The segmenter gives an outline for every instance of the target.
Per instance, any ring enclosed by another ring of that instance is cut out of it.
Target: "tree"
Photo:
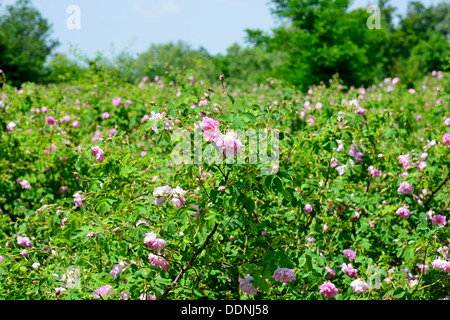
[[[18,86],[22,83],[27,81],[38,82],[42,81],[47,74],[44,65],[48,56],[52,53],[53,49],[59,44],[57,41],[50,39],[52,25],[44,18],[43,18],[39,11],[32,7],[29,0],[18,0],[15,5],[8,5],[6,8],[6,14],[0,17],[0,67],[6,74],[8,81],[13,85]]]
[[[369,16],[365,9],[348,10],[350,0],[272,0],[274,7],[271,12],[283,23],[269,34],[258,30],[246,30],[249,42],[270,52],[282,52],[286,55],[285,63],[271,71],[272,75],[304,89],[309,86],[330,79],[336,73],[347,85],[365,86],[378,81],[387,76],[401,76],[403,82],[410,85],[429,71],[442,69],[450,49],[450,4],[442,3],[428,8],[418,1],[409,2],[407,13],[404,17],[398,16],[401,20],[396,26],[393,21],[395,8],[389,5],[389,0],[379,0],[381,29],[369,29],[366,24]]]
[[[198,69],[199,74],[208,78],[218,78],[219,74],[215,70],[211,57],[207,51],[203,48],[196,50],[191,48],[191,46],[184,42],[179,41],[175,43],[159,44],[152,44],[148,50],[140,54],[136,62],[136,67],[141,71],[142,75],[154,76],[159,75],[159,76],[164,75],[165,72],[171,68],[178,69]]]
[[[280,67],[273,71],[274,76],[287,81],[304,89],[310,85],[329,80],[336,72],[347,84],[361,85],[373,83],[375,79],[383,76],[382,66],[385,61],[384,48],[383,44],[387,39],[387,32],[385,28],[379,29],[368,29],[366,25],[368,15],[363,8],[347,13],[349,0],[273,0],[275,7],[272,12],[286,23],[274,30],[272,35],[265,35],[258,31],[248,31],[248,36],[253,43],[264,46],[270,51],[283,51],[287,56],[286,62]]]
[[[408,4],[407,13],[405,17],[401,17],[398,27],[390,34],[387,46],[389,49],[389,56],[393,66],[392,74],[399,76],[406,85],[412,85],[417,80],[421,78],[424,74],[433,70],[443,70],[446,63],[445,60],[450,53],[450,4],[443,2],[427,8],[419,2],[413,1]]]

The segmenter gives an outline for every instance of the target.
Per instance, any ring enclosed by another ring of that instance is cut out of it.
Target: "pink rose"
[[[421,171],[425,168],[427,167],[427,162],[423,161],[421,161],[418,165],[417,167],[419,171]]]
[[[253,295],[257,294],[258,289],[254,287],[252,283],[254,279],[254,278],[249,275],[248,275],[244,278],[242,278],[239,276],[238,280],[240,284],[239,287],[242,290],[248,295]]]
[[[324,268],[328,271],[326,272],[328,272],[326,277],[328,278],[326,279],[333,279],[336,275],[336,271],[333,269],[327,266],[327,267]]]
[[[150,118],[146,113],[141,119],[141,123],[145,122],[146,121]]]
[[[156,297],[150,294],[141,294],[140,296],[140,300],[157,300]]]
[[[16,127],[16,123],[12,122],[9,122],[6,128],[6,132],[10,132]]]
[[[445,216],[439,214],[435,216],[432,219],[432,223],[438,224],[438,226],[445,226],[447,225],[446,218]]]
[[[121,98],[120,97],[117,97],[113,98],[113,102],[112,100],[113,105],[118,106],[119,106],[121,102]]]
[[[61,186],[58,191],[60,194],[64,194],[67,193],[68,189],[68,187],[66,186]]]
[[[96,159],[99,163],[103,162],[105,158],[103,151],[100,147],[96,146],[92,147],[91,146],[91,150],[92,154]]]
[[[330,282],[326,282],[319,287],[320,289],[320,293],[325,297],[329,298],[333,298],[337,295],[338,291],[334,284],[333,284]]]
[[[399,193],[407,194],[411,194],[413,192],[414,188],[412,185],[411,187],[407,181],[405,181],[401,183],[397,191]]]
[[[331,158],[330,163],[330,167],[333,168],[337,166],[338,166],[338,160],[334,158]]]
[[[409,154],[404,154],[406,155],[401,155],[399,156],[399,160],[400,164],[402,164],[405,169],[408,170],[409,168]]]
[[[450,146],[450,134],[446,133],[445,135],[444,133],[443,139],[443,143],[448,146]]]
[[[50,116],[46,118],[46,123],[51,126],[53,126],[55,123],[55,119],[52,117]]]
[[[152,266],[160,268],[166,271],[168,271],[169,267],[169,264],[167,260],[162,257],[160,257],[151,253],[150,253],[148,257],[148,258],[150,261]]]
[[[355,279],[357,280],[352,281],[350,285],[352,286],[352,288],[355,293],[361,293],[366,292],[369,288],[369,287],[366,282],[360,279]]]
[[[396,212],[399,216],[406,219],[409,218],[410,214],[410,213],[409,209],[405,206],[403,206],[399,208]]]
[[[110,294],[112,287],[113,286],[107,285],[104,286],[98,289],[96,289],[94,295],[93,295],[95,299],[99,299],[101,297],[99,296],[106,297]]]
[[[357,278],[358,270],[354,268],[353,268],[352,264],[349,263],[348,265],[344,263],[341,266],[341,271],[345,274],[346,274],[352,278]]]
[[[205,137],[206,142],[215,142],[221,134],[220,130],[218,126],[220,122],[213,119],[207,117],[203,117],[202,121],[200,124],[200,126],[204,133],[203,132],[204,139]]]
[[[353,262],[356,256],[356,252],[349,249],[347,249],[343,251],[344,255],[348,258],[350,262]]]
[[[287,284],[295,279],[296,276],[295,275],[294,270],[286,268],[282,268],[278,267],[276,271],[274,272],[273,277],[276,281],[279,281]]]
[[[242,147],[244,146],[241,141],[237,138],[237,134],[234,132],[230,132],[225,135],[220,135],[217,139],[216,144],[220,149],[221,147],[227,156],[232,156],[242,151]]]
[[[85,207],[85,203],[83,203],[84,196],[78,190],[78,192],[74,194],[74,196],[75,208],[80,207],[86,208]]]
[[[166,241],[162,239],[157,238],[156,234],[153,232],[145,234],[144,243],[147,244],[148,248],[153,250],[158,251],[162,250],[165,246],[166,245]]]
[[[107,112],[104,112],[101,117],[103,119],[108,119],[110,116],[111,115]]]
[[[446,118],[444,121],[444,124],[449,127],[450,127],[450,118]]]
[[[380,170],[375,169],[373,166],[369,166],[368,169],[372,176],[373,177],[380,177],[382,175],[382,171]]]
[[[440,258],[436,259],[432,262],[432,264],[433,268],[437,269],[442,270],[447,273],[450,273],[450,261],[443,260]]]
[[[362,162],[362,158],[365,154],[364,152],[357,150],[357,147],[361,148],[363,146],[361,145],[351,145],[350,148],[349,155],[355,158],[357,162]]]
[[[24,248],[29,248],[33,247],[33,245],[29,238],[27,237],[18,236],[17,239],[17,243]]]
[[[175,205],[177,208],[178,209],[179,209],[184,206],[185,202],[183,197],[179,198],[173,198],[172,201]]]
[[[164,197],[156,197],[155,200],[155,205],[161,207],[163,206],[165,199]]]

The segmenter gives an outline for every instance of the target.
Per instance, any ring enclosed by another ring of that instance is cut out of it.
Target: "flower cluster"
[[[368,169],[372,176],[373,177],[381,177],[382,173],[382,171],[380,170],[375,169],[373,166],[369,166]]]
[[[105,158],[103,150],[99,147],[98,146],[94,146],[90,148],[92,149],[91,150],[92,154],[96,159],[96,160],[98,163],[102,163],[103,162]]]
[[[162,207],[165,201],[165,200],[169,199],[175,204],[178,209],[185,205],[186,201],[184,194],[187,192],[178,186],[174,189],[167,185],[168,186],[159,187],[154,189],[153,195],[155,198],[155,204],[160,207]]]
[[[433,268],[437,269],[442,270],[447,273],[450,273],[450,261],[447,261],[440,258],[436,258],[432,263]]]
[[[170,270],[169,269],[169,264],[167,260],[163,257],[150,253],[148,257],[148,258],[150,261],[152,266],[160,268],[166,271]]]
[[[362,145],[356,145],[354,144],[350,146],[350,148],[349,155],[355,158],[357,162],[361,162],[363,161],[362,158],[365,154],[364,152],[358,150],[358,148],[362,148]]]
[[[358,274],[358,270],[353,268],[352,264],[348,264],[343,263],[341,266],[341,271],[345,274],[346,274],[352,278],[354,278],[356,279]]]
[[[83,202],[84,198],[84,195],[79,192],[81,191],[79,191],[74,194],[74,196],[75,208],[80,207],[81,207],[85,208],[86,204]]]
[[[200,127],[203,131],[203,136],[207,142],[214,142],[220,149],[224,151],[227,156],[233,156],[238,153],[242,151],[243,144],[238,138],[236,133],[232,131],[228,132],[226,135],[222,134],[218,126],[220,122],[213,119],[207,117],[203,117]]]
[[[153,232],[145,234],[144,242],[148,247],[149,249],[153,250],[158,251],[162,250],[165,246],[166,245],[166,241],[162,239],[157,238],[156,234]]]

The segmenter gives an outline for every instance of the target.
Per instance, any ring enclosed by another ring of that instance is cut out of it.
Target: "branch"
[[[219,223],[216,223],[213,229],[207,237],[203,244],[202,245],[193,255],[188,263],[184,266],[170,286],[168,287],[160,298],[159,300],[164,300],[168,295],[171,290],[177,286],[179,281],[185,272],[192,268],[192,264],[197,257],[198,257],[208,244],[210,240],[217,230]]]
[[[448,180],[450,180],[450,170],[449,173],[445,179],[439,187],[434,191],[433,190],[430,197],[425,204],[425,209],[428,209],[428,206],[435,194],[445,185]]]

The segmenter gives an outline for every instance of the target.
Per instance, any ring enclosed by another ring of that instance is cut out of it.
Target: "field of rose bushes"
[[[450,74],[440,71],[431,73],[413,88],[402,85],[402,79],[390,78],[367,88],[355,88],[342,85],[337,77],[303,93],[274,79],[255,86],[233,88],[221,77],[214,83],[205,83],[191,70],[170,70],[165,74],[137,79],[135,84],[123,84],[105,74],[90,72],[76,83],[44,86],[28,83],[19,89],[3,84],[0,95],[0,298],[8,300],[84,300],[89,299],[122,300],[336,300],[450,299],[450,246]],[[260,158],[255,162],[238,163],[237,156],[248,155],[248,141],[236,134],[238,129],[267,133],[259,144]],[[212,146],[228,157],[221,163],[198,162],[195,153]],[[173,155],[183,142],[192,147],[183,151],[192,163],[177,163]],[[178,128],[188,133],[183,140],[172,135]],[[200,143],[194,141],[194,131],[204,138]],[[269,165],[260,159],[278,159]],[[1,73],[2,82],[9,75]]]

